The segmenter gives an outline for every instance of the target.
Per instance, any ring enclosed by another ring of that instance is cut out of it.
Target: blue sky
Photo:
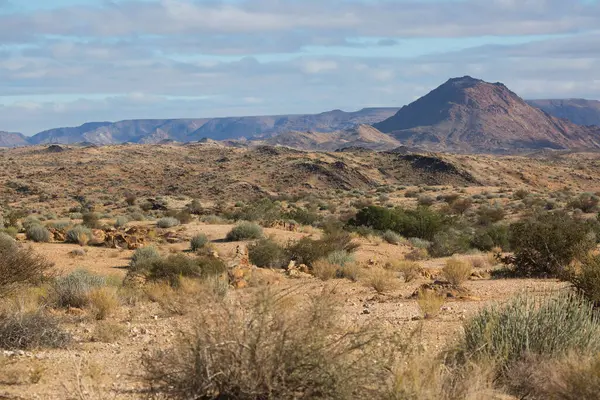
[[[403,106],[452,77],[467,75],[505,84],[525,98],[554,98],[577,97],[600,99],[600,7],[597,1],[559,0],[115,0],[0,0],[0,129],[31,134],[56,126],[74,126],[88,121],[154,118],[202,117],[317,112],[334,109],[354,110],[370,106]]]

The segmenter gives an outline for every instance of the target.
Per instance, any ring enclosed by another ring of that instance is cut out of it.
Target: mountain
[[[367,108],[354,112],[346,112],[338,110],[317,114],[237,117],[194,119],[159,119],[127,120],[116,122],[90,122],[77,127],[51,129],[32,136],[29,141],[32,144],[44,144],[55,143],[70,144],[84,141],[96,144],[114,144],[126,142],[151,144],[167,140],[173,140],[181,142],[197,141],[203,138],[222,140],[254,137],[258,138],[274,136],[287,131],[307,131],[311,130],[329,132],[346,129],[358,124],[370,124],[386,119],[396,112],[398,108]]]
[[[271,145],[280,145],[305,150],[313,150],[332,151],[345,148],[358,147],[376,150],[391,150],[398,147],[402,144],[392,137],[381,132],[369,125],[361,124],[350,128],[333,132],[286,132],[256,143]]]
[[[600,148],[600,128],[578,126],[569,121],[553,117],[541,110],[531,106],[501,83],[490,83],[467,76],[449,80],[423,97],[402,108],[393,116],[373,126],[378,129],[393,136],[404,144],[439,151],[470,152],[489,152],[496,153],[545,148],[559,149],[572,148]]]
[[[567,119],[576,124],[581,125],[595,125],[600,126],[600,101],[595,100],[575,99],[551,99],[543,100],[528,100],[527,103],[542,110],[555,117]]]
[[[12,132],[0,131],[0,147],[15,147],[24,146],[28,145],[27,137],[19,133]]]

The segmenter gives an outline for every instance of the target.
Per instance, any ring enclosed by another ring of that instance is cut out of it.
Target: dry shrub
[[[359,264],[355,263],[351,263],[339,268],[337,272],[338,277],[348,279],[353,282],[357,282],[361,277],[363,273],[362,269]]]
[[[165,282],[151,282],[144,286],[144,292],[149,300],[158,304],[167,315],[184,315],[189,310],[185,301],[186,294],[182,291],[178,291]]]
[[[425,260],[429,258],[429,254],[426,248],[417,248],[406,254],[405,255],[405,259],[409,261],[418,261]]]
[[[121,325],[117,323],[106,321],[99,321],[95,326],[92,335],[92,340],[97,342],[108,343],[112,343],[116,341],[125,335],[126,329]]]
[[[481,256],[471,256],[469,258],[472,268],[476,269],[480,269],[487,268],[490,266],[490,259],[489,257]]]
[[[445,280],[452,285],[459,286],[463,283],[468,280],[472,272],[472,268],[469,262],[455,258],[447,260],[445,265],[442,270],[442,274]]]
[[[20,284],[27,283],[35,283],[40,281],[45,273],[54,265],[45,258],[35,253],[30,248],[19,248],[10,246],[4,251],[0,251],[0,298],[6,295]]]
[[[90,291],[88,295],[89,303],[89,308],[93,317],[97,320],[103,320],[117,309],[119,305],[119,299],[115,288],[107,287],[98,287]]]
[[[52,283],[51,292],[49,296],[49,303],[56,307],[69,307],[82,308],[86,306],[90,303],[90,293],[96,289],[106,285],[106,278],[91,273],[85,270],[80,269],[73,272],[68,275],[61,277],[57,277]]]
[[[585,400],[592,400],[597,399],[600,392],[600,356],[596,354],[582,354],[572,353],[567,356],[555,359],[546,357],[531,357],[510,369],[508,380],[513,393],[521,398],[538,399]]]
[[[392,271],[387,270],[378,268],[371,271],[367,277],[366,284],[374,289],[379,293],[383,293],[392,291],[398,288],[397,274]]]
[[[405,282],[411,282],[417,279],[421,274],[422,269],[419,263],[415,262],[405,261],[396,261],[389,264],[389,269],[400,273],[403,277]]]
[[[0,315],[0,348],[9,350],[20,349],[26,350],[40,348],[64,348],[71,342],[71,336],[61,329],[56,318],[39,309],[31,312],[18,312]]]
[[[238,303],[218,302],[208,305],[195,319],[195,328],[192,334],[185,334],[174,348],[157,352],[144,358],[143,363],[148,384],[157,392],[170,399],[325,399],[380,398],[388,397],[391,380],[390,371],[395,346],[382,337],[381,330],[366,326],[341,326],[337,308],[328,292],[304,301],[289,301],[289,295],[265,291],[258,293],[247,308]]]
[[[323,259],[321,259],[316,261],[313,265],[312,272],[314,276],[324,281],[336,278],[338,274],[338,270],[339,266],[328,261]]]
[[[439,294],[432,290],[420,290],[417,297],[417,303],[422,314],[425,319],[430,319],[435,317],[439,314],[440,310],[443,305],[445,300],[443,296]]]

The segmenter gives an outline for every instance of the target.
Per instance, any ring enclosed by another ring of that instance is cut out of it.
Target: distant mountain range
[[[367,108],[354,112],[337,110],[316,114],[191,119],[147,120],[128,120],[116,122],[90,122],[77,127],[51,129],[29,137],[16,133],[0,132],[0,147],[8,147],[43,144],[69,144],[82,143],[102,145],[123,143],[164,144],[176,142],[220,141],[224,145],[244,146],[251,145],[280,145],[302,149],[331,151],[351,147],[361,147],[376,150],[391,150],[402,146],[436,151],[501,153],[548,148],[553,149],[571,149],[600,148],[600,101],[575,99],[559,100],[535,100],[525,101],[501,83],[490,83],[466,76],[451,79],[416,101],[401,108]]]
[[[583,125],[593,125],[600,126],[600,101],[595,100],[575,99],[556,99],[552,100],[528,100],[527,103],[543,110],[549,114],[559,118],[567,119],[576,124]]]
[[[25,144],[69,144],[85,142],[101,145],[127,142],[152,144],[167,140],[183,142],[197,141],[204,138],[219,140],[246,138],[259,138],[275,136],[282,133],[293,131],[310,131],[329,132],[346,129],[362,124],[374,124],[392,115],[399,109],[395,108],[367,108],[354,112],[335,110],[318,114],[238,117],[194,119],[146,120],[128,120],[116,122],[92,122],[76,127],[50,129],[39,133],[27,139]],[[20,139],[0,133],[0,143],[4,146],[20,146],[24,144]]]

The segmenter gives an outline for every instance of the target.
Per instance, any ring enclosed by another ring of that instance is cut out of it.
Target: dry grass
[[[171,399],[209,398],[266,399],[320,399],[379,398],[389,395],[390,370],[395,345],[380,335],[381,330],[370,327],[342,326],[330,293],[325,293],[307,301],[289,300],[289,293],[259,292],[251,301],[249,308],[236,303],[220,302],[209,304],[210,312],[200,311],[195,319],[196,328],[193,334],[187,335],[172,349],[156,352],[144,360],[147,381],[156,391]]]
[[[422,269],[419,263],[415,262],[405,261],[397,261],[390,263],[388,268],[399,273],[403,276],[405,283],[411,282],[419,278],[420,274],[421,276]]]
[[[368,275],[366,279],[366,285],[373,288],[379,293],[383,293],[392,291],[398,288],[399,282],[397,277],[397,273],[384,269],[378,268],[372,270]]]
[[[470,263],[464,260],[456,258],[451,259],[447,260],[445,265],[442,270],[442,275],[447,282],[455,286],[459,286],[463,283],[469,279],[472,273],[472,268]]]
[[[338,277],[347,279],[353,282],[358,282],[363,275],[363,270],[361,266],[357,263],[350,263],[338,269]]]
[[[334,279],[338,277],[338,272],[339,266],[335,264],[331,263],[324,259],[320,259],[315,262],[312,268],[312,274],[316,277],[324,281]]]
[[[88,295],[89,301],[88,306],[93,317],[97,320],[103,320],[117,309],[120,304],[116,289],[111,287],[99,287],[90,291]]]
[[[420,290],[417,297],[417,303],[421,311],[422,315],[425,319],[429,319],[434,318],[439,314],[440,310],[443,305],[445,300],[443,296],[440,295],[434,291],[430,290]]]

